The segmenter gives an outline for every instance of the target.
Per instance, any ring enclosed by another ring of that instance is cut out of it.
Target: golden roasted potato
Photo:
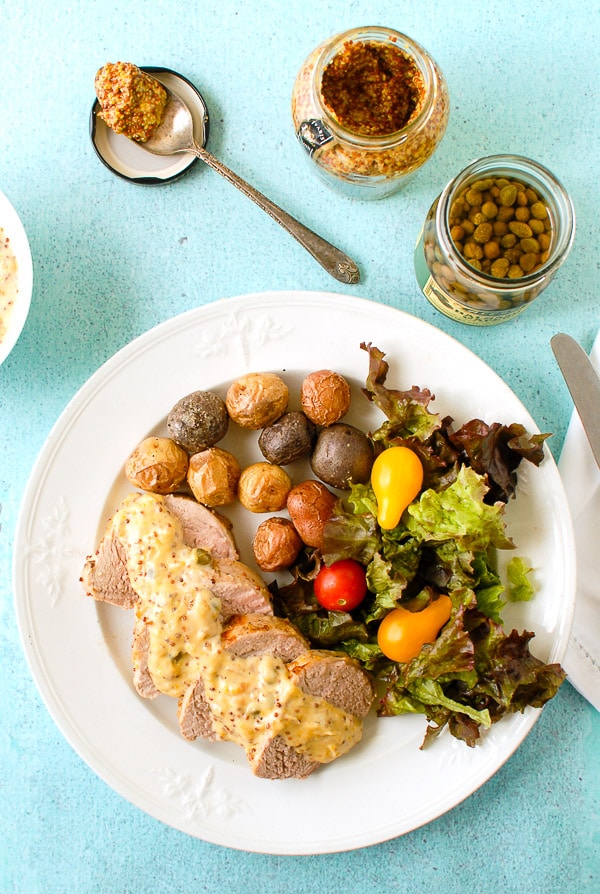
[[[243,506],[250,511],[258,513],[267,512],[275,512],[285,508],[287,497],[292,485],[291,479],[282,467],[266,462],[257,462],[244,469],[240,477],[238,485],[238,496]]]
[[[277,375],[273,373],[249,373],[239,378],[230,385],[226,395],[226,406],[230,417],[242,427],[255,430],[266,427],[274,422],[286,411],[289,398],[289,390],[284,381]]]
[[[150,437],[143,440],[135,449],[126,461],[124,473],[131,484],[143,490],[162,495],[175,492],[185,481],[188,469],[189,459],[187,452],[170,438],[162,437]]]
[[[210,447],[205,450],[195,454],[190,458],[187,479],[190,488],[197,501],[209,507],[223,506],[234,502],[237,497],[237,488],[241,470],[237,459],[229,452],[217,447]]]

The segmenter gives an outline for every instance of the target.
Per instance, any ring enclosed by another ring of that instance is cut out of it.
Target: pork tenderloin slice
[[[159,695],[159,691],[156,687],[148,667],[148,655],[149,641],[148,628],[142,619],[138,619],[134,627],[132,646],[133,676],[133,681],[134,687],[139,695],[143,698],[152,699]]]
[[[126,551],[113,530],[109,528],[94,554],[87,557],[81,576],[81,581],[87,595],[99,601],[103,601],[127,609],[134,608],[138,598],[131,584],[127,569],[127,562]]]
[[[300,632],[289,620],[265,614],[247,614],[232,616],[225,626],[221,638],[222,644],[227,651],[239,656],[270,654],[286,662],[298,657],[310,648],[310,644]]]
[[[359,718],[364,718],[368,713],[375,697],[375,689],[371,677],[356,660],[342,653],[323,650],[311,650],[288,663],[288,669],[299,688],[308,694],[322,697],[331,704]]]
[[[236,560],[240,558],[232,531],[232,525],[230,521],[218,513],[199,503],[191,497],[179,494],[168,494],[164,501],[166,506],[182,523],[184,543],[191,547],[207,549],[214,557]]]
[[[273,737],[265,737],[258,747],[248,757],[252,771],[257,777],[278,780],[291,778],[304,779],[321,765],[304,754],[297,751],[288,744],[283,737],[277,735]]]
[[[214,730],[210,708],[204,694],[204,683],[200,679],[198,682],[190,685],[178,702],[178,718],[181,734],[187,740],[192,741],[199,737],[215,742],[218,738]]]
[[[251,569],[239,561],[227,559],[214,559],[212,563],[213,575],[212,591],[221,601],[221,615],[225,621],[234,615],[247,614],[273,614],[271,595],[264,581]]]

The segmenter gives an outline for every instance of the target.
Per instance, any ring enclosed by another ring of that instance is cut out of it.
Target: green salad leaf
[[[512,548],[515,544],[506,536],[502,516],[504,509],[501,503],[490,506],[483,501],[488,488],[485,479],[468,466],[462,466],[453,484],[439,492],[429,489],[422,493],[419,499],[408,507],[406,524],[407,530],[420,540],[431,543],[443,543],[451,541],[461,549],[476,552],[484,550],[489,547]]]
[[[535,593],[535,589],[529,577],[530,574],[533,570],[525,559],[519,556],[513,556],[507,565],[508,593],[508,597],[512,602],[523,601],[528,601],[532,599]]]

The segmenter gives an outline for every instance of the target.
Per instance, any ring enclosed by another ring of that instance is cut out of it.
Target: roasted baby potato
[[[364,483],[368,481],[374,460],[374,449],[372,443],[364,432],[346,423],[336,423],[321,430],[311,457],[311,468],[316,476],[330,486],[342,489],[349,489],[352,484]]]
[[[240,477],[238,488],[238,496],[243,506],[250,511],[258,513],[279,511],[285,507],[288,494],[291,488],[291,480],[285,471],[279,466],[266,462],[257,462],[244,469]]]
[[[273,373],[249,373],[239,378],[230,385],[226,397],[226,407],[231,418],[242,427],[256,430],[270,425],[278,419],[287,409],[289,397],[289,390],[284,381],[277,375]]]
[[[323,533],[325,525],[331,516],[337,498],[322,482],[310,479],[295,486],[291,489],[287,499],[287,508],[291,519],[303,542],[308,546],[321,548],[323,540]]]
[[[135,449],[126,461],[125,468],[125,474],[130,483],[143,490],[163,495],[177,491],[186,478],[189,460],[187,452],[170,438],[162,437],[150,437],[143,440]]]
[[[210,447],[205,450],[195,454],[190,458],[187,479],[190,488],[197,501],[209,507],[223,506],[234,502],[237,497],[237,488],[241,470],[237,459],[229,452],[217,447]]]
[[[288,519],[280,517],[271,517],[262,522],[257,529],[253,541],[253,552],[258,566],[262,571],[273,572],[285,570],[293,564],[303,546],[303,542],[292,522]]]
[[[172,438],[191,455],[214,445],[224,437],[228,430],[229,418],[225,403],[217,394],[207,391],[196,391],[187,395],[177,402],[171,410],[167,419],[167,427]]]
[[[310,373],[304,380],[301,387],[301,403],[303,411],[311,421],[320,426],[328,426],[340,420],[349,411],[351,396],[350,387],[346,380],[339,374],[333,371],[325,369]]]
[[[258,440],[258,445],[264,457],[270,462],[278,465],[285,466],[310,453],[317,436],[316,426],[301,412],[286,412],[271,425],[264,428]]]

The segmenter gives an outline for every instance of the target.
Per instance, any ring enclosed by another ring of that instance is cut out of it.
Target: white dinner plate
[[[242,850],[276,854],[312,854],[354,849],[402,835],[440,816],[466,798],[499,769],[532,728],[540,712],[534,709],[502,719],[473,750],[444,732],[427,750],[419,750],[426,727],[423,717],[367,718],[363,741],[347,755],[304,780],[268,781],[253,777],[242,750],[231,743],[187,742],[179,735],[174,698],[140,699],[133,690],[129,655],[132,621],[130,613],[85,597],[79,580],[82,564],[102,534],[107,519],[129,488],[122,472],[125,459],[142,438],[165,431],[166,415],[177,400],[194,389],[215,390],[223,396],[231,380],[248,371],[276,371],[289,382],[293,410],[302,378],[310,371],[330,367],[345,376],[353,387],[353,404],[346,421],[373,429],[384,417],[361,393],[368,371],[368,356],[359,343],[369,342],[384,351],[391,366],[387,384],[396,388],[427,387],[437,396],[431,408],[462,423],[476,416],[488,422],[520,422],[534,433],[536,424],[506,384],[478,358],[448,336],[420,320],[380,304],[343,295],[297,291],[246,295],[213,303],[169,320],[132,342],[101,367],[80,390],[58,420],[33,469],[18,522],[14,568],[17,615],[24,649],[34,678],[51,715],[75,750],[105,782],[139,808],[169,825],[204,840]],[[532,652],[547,662],[561,661],[567,645],[574,602],[574,544],[565,492],[548,448],[540,468],[522,462],[517,499],[507,506],[508,531],[533,566],[539,590],[532,602],[506,606],[505,626],[533,630]],[[236,507],[230,513],[244,560],[251,561],[249,545],[255,526],[263,518]],[[254,436],[232,425],[222,445],[237,452],[242,465],[260,457]]]

